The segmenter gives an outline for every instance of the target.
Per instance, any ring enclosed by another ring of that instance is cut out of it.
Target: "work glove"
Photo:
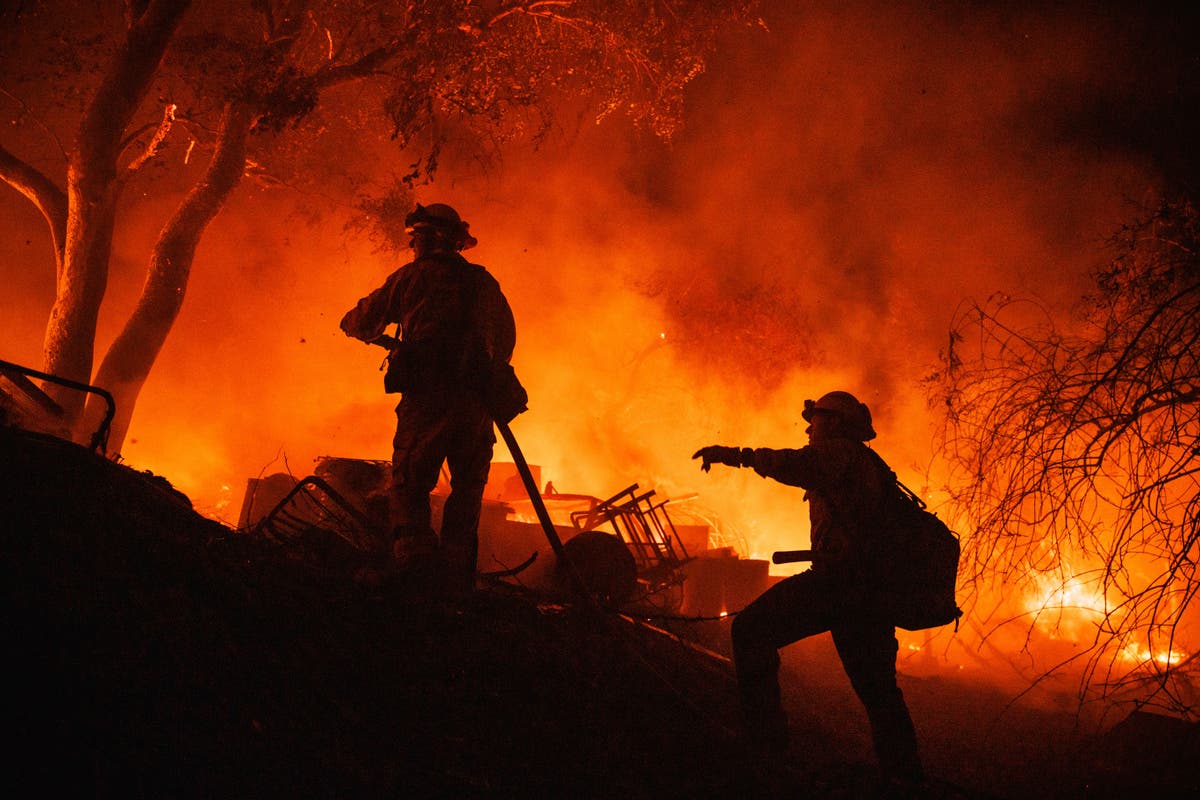
[[[750,453],[752,458],[752,452],[749,448],[741,449],[735,447],[717,446],[709,446],[700,449],[693,454],[692,459],[702,458],[701,470],[708,472],[712,464],[722,464],[739,468],[745,464],[743,453]]]
[[[399,346],[400,340],[393,336],[384,333],[365,341],[371,345],[377,345],[389,350],[392,350]]]

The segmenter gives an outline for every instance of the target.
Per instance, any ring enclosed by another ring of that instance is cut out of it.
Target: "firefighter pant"
[[[487,481],[495,440],[492,420],[477,397],[469,394],[431,393],[404,395],[397,407],[397,428],[393,442],[392,485],[390,500],[391,525],[395,536],[432,537],[430,494],[437,484],[443,462],[447,465],[450,476],[450,491],[443,509],[440,546],[450,568],[474,574],[478,550],[478,530],[483,492]]]
[[[807,637],[829,631],[854,690],[866,708],[881,770],[886,779],[920,780],[922,773],[913,723],[896,679],[895,663],[898,647],[893,624],[867,603],[832,578],[809,571],[787,578],[769,589],[736,616],[731,629],[739,692],[748,732],[756,737],[778,737],[780,726],[786,726],[778,677],[780,662],[778,649]]]

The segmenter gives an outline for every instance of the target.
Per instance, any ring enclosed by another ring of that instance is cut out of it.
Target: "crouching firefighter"
[[[395,563],[401,571],[445,574],[444,588],[452,592],[468,591],[474,586],[481,505],[495,442],[493,419],[483,395],[491,376],[507,368],[515,346],[515,326],[511,309],[498,283],[484,267],[467,261],[460,253],[478,243],[455,209],[445,204],[418,205],[404,220],[414,258],[387,277],[382,286],[363,298],[341,319],[340,328],[351,337],[390,348],[385,390],[400,393],[393,450],[389,511]],[[437,484],[443,463],[448,466],[451,488],[443,509],[440,542],[431,525],[430,494]],[[387,336],[386,328],[397,323],[397,337]]]
[[[782,707],[778,677],[779,649],[798,640],[829,631],[851,684],[867,711],[881,772],[886,782],[912,785],[923,779],[913,724],[896,678],[897,643],[894,623],[873,591],[879,570],[888,568],[871,559],[871,542],[879,524],[876,516],[890,479],[865,443],[876,437],[868,407],[849,393],[835,390],[815,401],[806,399],[802,417],[808,424],[809,445],[796,449],[705,447],[695,453],[706,473],[712,464],[754,468],[758,475],[804,489],[811,522],[812,568],[775,584],[737,615],[732,624],[732,645],[744,721],[751,744],[771,755],[782,755],[787,745],[787,720]]]

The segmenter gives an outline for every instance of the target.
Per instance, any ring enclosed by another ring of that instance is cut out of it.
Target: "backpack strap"
[[[885,483],[889,485],[894,485],[906,499],[913,503],[921,509],[925,510],[927,506],[921,497],[915,492],[901,482],[895,472],[879,454],[871,448],[867,447],[869,453],[887,477]]]

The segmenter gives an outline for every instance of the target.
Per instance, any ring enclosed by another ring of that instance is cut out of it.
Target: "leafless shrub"
[[[945,406],[944,451],[950,463],[949,488],[965,531],[961,579],[965,594],[976,603],[1003,595],[1046,598],[1021,612],[1030,629],[1055,623],[1082,603],[1092,636],[1053,668],[1075,665],[1082,671],[1082,696],[1135,700],[1191,716],[1200,711],[1195,690],[1200,671],[1193,603],[1200,589],[1200,333],[1200,217],[1190,202],[1172,200],[1116,233],[1111,262],[1094,274],[1095,287],[1069,319],[1059,324],[1035,301],[999,296],[965,308],[954,322],[940,372],[930,378],[931,394]]]

